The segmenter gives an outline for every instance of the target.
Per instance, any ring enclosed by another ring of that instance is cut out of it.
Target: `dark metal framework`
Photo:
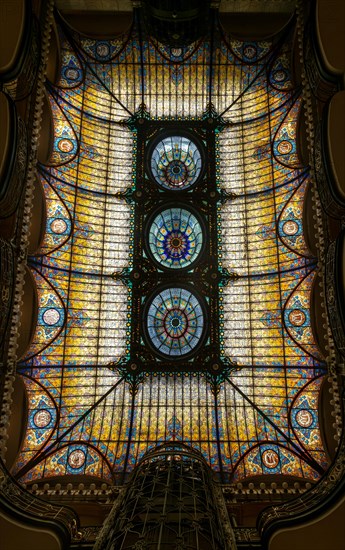
[[[340,446],[340,450],[334,467],[323,478],[322,482],[304,497],[300,498],[298,502],[293,503],[289,506],[285,505],[279,508],[275,507],[267,512],[261,521],[260,529],[265,535],[269,534],[274,530],[269,527],[282,526],[283,522],[277,524],[277,519],[283,519],[287,523],[291,521],[296,521],[296,516],[299,514],[302,519],[310,518],[311,514],[315,513],[316,507],[318,511],[325,506],[341,493],[342,483],[344,481],[343,470],[344,461],[343,452],[344,442],[342,438]],[[328,273],[329,279],[333,281],[335,275],[330,271],[334,266],[334,246],[328,251],[331,256],[330,260],[330,269]],[[342,383],[344,378],[343,374],[343,363],[338,355],[337,359],[336,372],[342,373]],[[15,506],[25,511],[26,515],[28,509],[27,502],[20,502],[18,498]],[[332,182],[328,182],[325,177],[325,181],[318,182],[319,186],[319,191],[322,199],[322,186],[329,185],[331,188]],[[316,67],[315,74],[319,66],[314,63],[310,64],[310,58],[305,58],[306,69]],[[328,305],[332,307],[333,302],[329,301],[329,297],[334,297],[333,293],[332,295],[328,297]],[[316,83],[321,82],[321,85],[325,83],[321,80],[315,79]],[[319,159],[315,158],[315,167],[320,168],[316,161]],[[339,219],[343,210],[339,208]],[[18,248],[22,254],[24,256],[23,250]],[[305,31],[305,34],[308,38],[309,33]],[[310,81],[313,75],[309,74]],[[310,82],[312,88],[314,82]],[[12,501],[8,506],[11,508]],[[12,389],[10,383],[8,388]],[[325,248],[330,243],[326,243]],[[341,409],[344,410],[343,403]],[[69,428],[67,435],[71,430]],[[36,514],[41,515],[36,511]]]
[[[93,332],[83,328],[85,341],[81,347],[73,342],[73,353],[56,355],[48,376],[61,390],[59,397],[53,399],[46,393],[52,412],[58,411],[58,419],[44,446],[16,469],[18,478],[25,479],[25,475],[35,476],[35,467],[59,453],[67,474],[77,473],[68,462],[69,452],[96,457],[102,468],[100,475],[123,482],[145,451],[163,440],[180,439],[202,450],[214,470],[225,483],[239,475],[249,476],[248,459],[256,455],[258,461],[269,453],[274,457],[292,451],[301,465],[303,461],[322,476],[325,466],[298,439],[291,424],[292,406],[289,381],[298,375],[296,357],[287,346],[280,385],[276,387],[277,372],[274,364],[244,359],[241,370],[221,355],[221,329],[219,319],[219,295],[222,286],[237,276],[220,269],[219,220],[219,209],[227,200],[239,198],[217,185],[217,143],[224,148],[227,132],[237,127],[229,118],[225,121],[215,111],[225,114],[233,104],[236,118],[243,111],[251,117],[247,122],[254,144],[262,107],[266,113],[266,102],[256,104],[253,114],[246,110],[256,78],[270,69],[279,46],[273,45],[266,61],[251,73],[248,85],[236,98],[229,98],[229,105],[225,110],[213,88],[217,89],[222,65],[213,60],[214,39],[205,45],[210,67],[205,74],[205,110],[203,114],[174,116],[173,93],[166,102],[167,116],[151,118],[144,104],[144,99],[152,113],[155,86],[146,91],[146,72],[152,62],[140,54],[140,64],[133,55],[149,45],[134,35],[124,65],[126,72],[135,65],[141,78],[136,94],[125,88],[126,107],[114,96],[102,71],[103,63],[93,63],[73,37],[68,36],[83,68],[85,81],[76,94],[83,109],[77,117],[80,134],[78,148],[82,142],[82,121],[87,118],[107,127],[107,132],[99,132],[99,150],[110,156],[109,134],[119,130],[117,141],[119,157],[122,149],[122,133],[133,134],[133,186],[111,195],[105,178],[104,193],[111,202],[114,197],[130,204],[133,211],[130,266],[112,276],[128,284],[131,290],[131,318],[128,329],[128,353],[119,363],[111,356],[111,369],[100,360],[96,365],[87,353]],[[188,358],[176,360],[159,358],[145,339],[143,328],[146,301],[160,288],[178,284],[191,286],[206,302],[206,315],[209,320],[208,336],[204,347]],[[158,206],[178,201],[188,207],[192,205],[204,219],[208,236],[205,250],[192,270],[160,270],[145,253],[145,223]],[[164,132],[191,135],[205,150],[205,175],[190,190],[176,192],[161,189],[149,176],[147,161],[151,146]],[[106,284],[111,283],[113,265],[105,271],[102,257],[101,270],[91,254],[84,254],[85,243],[78,240],[78,217],[75,203],[76,197],[67,175],[68,163],[62,158],[57,168],[46,166],[42,168],[46,184],[63,192],[70,205],[74,231],[70,240],[71,252],[78,259],[73,270],[55,254],[32,258],[31,263],[44,277],[56,270],[70,283],[78,277],[78,291],[85,294],[84,302],[88,303],[87,292],[101,280]],[[92,208],[97,224],[104,214],[103,203],[98,203],[99,189],[89,176],[94,171],[84,172],[82,156],[76,160],[79,192],[85,194],[85,214]],[[294,279],[296,269],[285,259],[277,271],[271,271],[269,260],[259,271],[253,267],[249,277],[262,282],[263,288],[269,288],[283,273],[284,283]],[[256,192],[245,193],[237,203],[244,204],[244,213],[261,220],[260,211],[267,191],[261,183]],[[42,389],[35,380],[37,357],[30,357],[21,371],[38,395]],[[54,101],[67,112],[73,92],[51,87]],[[119,164],[119,177],[129,184],[131,158],[129,148]],[[92,168],[108,173],[115,165],[97,155],[92,161]],[[68,386],[68,399],[72,396],[81,406],[71,415],[62,407]],[[246,162],[251,169],[246,178],[254,183],[256,160],[252,149],[247,152]],[[277,252],[279,212],[274,212],[272,255]],[[307,256],[300,260],[304,278],[315,265],[315,258]],[[94,241],[91,229],[86,225],[84,229],[90,249],[93,242],[102,243],[104,256],[107,242],[102,231],[102,240]],[[281,203],[278,189],[286,184],[286,171],[282,169],[277,173],[275,193]],[[320,363],[313,359],[308,363],[315,379],[323,373]],[[292,108],[295,91],[288,91],[281,115],[285,117],[285,108]],[[226,169],[223,179],[231,181],[238,167],[236,163]],[[83,379],[94,376],[95,383],[84,388],[85,394],[80,398]],[[107,101],[103,106],[97,102],[99,87],[106,92]],[[240,157],[245,155],[243,133],[235,151]],[[250,298],[251,305],[262,306],[262,297],[254,293]],[[109,303],[107,308],[117,314],[120,300]],[[143,103],[134,115],[130,111],[141,98]],[[153,68],[162,66],[157,50]],[[162,400],[155,403],[152,388],[162,396]],[[114,248],[124,237],[120,235],[110,243]],[[263,333],[271,321],[269,317],[259,330]],[[270,407],[266,387],[272,387]],[[120,114],[114,122],[114,103]],[[240,237],[243,230],[238,226],[234,237]],[[177,395],[181,395],[182,414],[179,409]],[[274,347],[282,346],[279,334]],[[256,240],[257,225],[250,233]],[[294,172],[287,184],[295,184]],[[257,307],[259,315],[253,321],[260,321],[261,307]],[[45,358],[38,356],[38,360],[43,368]],[[191,100],[196,103],[201,100],[196,94]],[[272,468],[265,468],[264,475],[272,473]],[[266,115],[274,121],[274,110]],[[241,461],[247,463],[240,474]],[[111,223],[115,226],[117,219],[114,214]],[[242,129],[242,114],[237,124]],[[211,100],[220,102],[212,108]],[[274,169],[272,158],[268,169]],[[188,77],[183,89],[188,90]],[[67,323],[64,334],[65,338],[69,328]],[[239,311],[235,321],[242,319]],[[246,65],[242,62],[241,75]]]
[[[218,254],[218,204],[225,198],[217,186],[216,169],[216,135],[224,126],[224,122],[209,109],[202,119],[188,120],[152,120],[143,106],[140,110],[128,123],[136,137],[135,168],[135,189],[126,198],[134,207],[134,217],[133,246],[134,254],[132,267],[114,275],[115,279],[120,279],[132,288],[132,311],[129,358],[115,366],[121,368],[123,373],[137,376],[146,372],[160,373],[201,372],[208,373],[214,381],[226,374],[234,366],[228,358],[222,357],[219,321],[219,287],[227,283],[234,276],[226,270],[219,267]],[[177,358],[161,358],[149,343],[145,330],[147,303],[154,291],[171,286],[187,286],[195,292],[205,306],[206,335],[193,353]],[[177,269],[173,271],[158,265],[147,252],[148,222],[157,209],[172,205],[172,203],[196,211],[206,229],[206,241],[198,260],[188,269]],[[154,181],[149,165],[150,156],[157,141],[171,134],[186,136],[193,139],[200,149],[202,156],[202,166],[200,175],[191,187],[185,190],[173,190],[163,189]]]
[[[154,451],[148,452],[134,472],[119,507],[116,503],[114,514],[110,514],[104,529],[96,545],[97,550],[121,550],[136,548],[143,550],[229,550],[235,548],[234,540],[228,518],[222,517],[221,495],[217,494],[217,489],[213,481],[210,469],[200,454],[184,445],[175,442],[157,447]]]

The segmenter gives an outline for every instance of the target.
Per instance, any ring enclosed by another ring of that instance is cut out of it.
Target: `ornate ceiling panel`
[[[46,233],[39,253],[29,259],[39,298],[37,329],[30,348],[20,367],[28,392],[28,423],[22,450],[15,466],[16,476],[25,482],[61,475],[82,473],[121,483],[147,450],[165,441],[180,441],[199,450],[222,481],[241,480],[257,475],[274,474],[317,480],[328,466],[318,423],[318,400],[325,369],[310,327],[310,297],[317,261],[308,251],[303,238],[303,202],[309,170],[299,162],[296,137],[301,98],[291,79],[291,28],[276,40],[261,42],[240,42],[224,35],[216,21],[208,38],[185,48],[170,49],[142,35],[137,21],[130,34],[110,41],[81,38],[59,20],[62,57],[61,76],[57,85],[47,84],[54,123],[54,145],[49,163],[39,168],[47,206]],[[178,265],[170,265],[171,258],[180,257]]]

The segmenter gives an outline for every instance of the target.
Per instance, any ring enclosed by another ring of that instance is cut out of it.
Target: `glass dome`
[[[201,342],[204,334],[205,324],[204,313],[199,299],[192,293],[188,290],[180,287],[172,287],[159,292],[150,300],[147,312],[146,326],[148,337],[154,347],[161,354],[165,356],[179,358],[195,350]]]
[[[149,227],[149,249],[154,259],[162,266],[167,268],[178,269],[189,267],[199,256],[203,246],[204,238],[202,227],[200,222],[196,215],[187,209],[178,207],[172,207],[163,210],[155,215]]]
[[[201,173],[202,163],[201,152],[195,143],[189,137],[183,136],[173,135],[163,139],[157,143],[153,150],[150,160],[150,166],[153,177],[158,184],[165,189],[174,190],[184,190],[190,188],[197,180]]]

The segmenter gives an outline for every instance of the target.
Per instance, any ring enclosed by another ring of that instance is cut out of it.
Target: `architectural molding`
[[[339,359],[330,326],[332,322],[325,310],[324,316],[327,317],[328,355],[326,359],[335,396],[333,400],[334,414],[338,419],[336,436],[339,441],[337,455],[330,468],[317,484],[309,489],[306,493],[298,498],[277,506],[271,507],[261,513],[258,519],[258,529],[264,543],[267,544],[273,533],[284,526],[285,528],[305,522],[314,518],[329,506],[337,502],[343,493],[345,485],[345,435],[341,428],[341,411],[345,411],[344,388],[344,369],[339,366]],[[316,176],[312,161],[314,157],[315,131],[315,124],[313,104],[314,98],[312,92],[309,76],[305,68],[306,59],[303,39],[305,26],[303,1],[297,0],[297,27],[300,59],[302,67],[302,77],[304,104],[306,109],[307,133],[311,163],[311,175],[315,223],[314,227],[317,233],[318,265],[323,278],[323,287],[324,307],[326,292],[330,292],[330,281],[325,274],[326,268],[326,249],[327,237],[324,231],[325,223],[324,216],[316,184]],[[334,257],[334,242],[328,251],[328,258]],[[342,392],[343,398],[338,397]]]
[[[339,88],[339,83],[332,77],[328,78],[321,70],[310,38],[305,42],[305,35],[309,36],[310,21],[305,22],[305,2],[297,0],[297,35],[304,103],[307,125],[307,138],[310,158],[313,214],[318,254],[317,266],[322,278],[322,314],[326,329],[327,367],[333,396],[331,402],[338,445],[337,455],[328,472],[316,484],[287,481],[266,483],[262,480],[214,487],[220,517],[224,525],[230,548],[236,548],[232,534],[233,530],[239,548],[246,546],[261,548],[261,541],[266,545],[273,533],[282,528],[300,524],[314,518],[326,508],[337,502],[345,488],[345,435],[342,431],[342,415],[345,410],[345,400],[339,396],[344,390],[345,369],[344,362],[339,353],[345,350],[345,334],[336,302],[335,263],[337,252],[337,241],[332,242],[328,233],[324,209],[340,218],[345,218],[345,206],[330,201],[329,194],[332,184],[328,181],[327,160],[324,155],[323,133],[317,113]],[[126,488],[99,483],[73,484],[68,478],[66,482],[54,484],[36,483],[25,489],[17,484],[0,461],[0,482],[1,498],[6,510],[19,520],[37,525],[46,525],[57,533],[66,545],[83,543],[88,544],[99,538],[94,550],[101,550],[122,507]],[[37,77],[32,85],[32,94],[27,126],[32,129],[32,139],[27,150],[28,158],[24,160],[23,152],[18,150],[19,164],[27,166],[26,183],[20,205],[20,221],[15,245],[11,245],[2,239],[0,243],[1,259],[8,263],[7,279],[14,281],[4,308],[13,301],[12,319],[4,338],[6,356],[2,366],[3,377],[0,389],[2,394],[0,414],[0,457],[5,457],[7,432],[11,409],[13,386],[16,371],[18,328],[20,321],[34,185],[36,176],[37,150],[42,119],[45,74],[47,64],[53,9],[53,0],[49,0],[43,4],[45,10],[40,21],[42,45],[37,70]],[[235,527],[230,524],[226,506],[234,502],[256,502],[258,497],[265,502],[270,501],[276,503],[260,514],[257,527]],[[98,503],[112,509],[103,527],[95,526],[78,528],[78,515],[61,505],[72,503],[75,499],[79,502]],[[241,11],[252,11],[259,1],[232,0],[228,5],[242,5]],[[275,1],[267,0],[259,3],[268,7],[275,3],[283,11],[296,2]],[[27,131],[22,121],[22,131]],[[290,499],[281,505],[284,498]]]
[[[2,436],[0,442],[0,458],[5,459],[7,433],[10,416],[13,388],[13,384],[15,377],[17,358],[17,349],[18,327],[20,323],[23,290],[31,214],[34,184],[36,176],[37,148],[39,139],[44,92],[45,74],[48,56],[50,36],[54,5],[53,0],[49,0],[45,3],[40,22],[41,32],[41,41],[40,56],[37,60],[37,77],[29,103],[29,109],[28,124],[32,130],[32,136],[28,146],[28,153],[26,168],[26,179],[21,206],[21,213],[16,242],[16,271],[13,289],[13,305],[11,322],[4,336],[8,356],[4,358],[2,394],[0,409]]]
[[[72,510],[61,506],[48,503],[32,495],[18,484],[8,473],[5,466],[0,459],[0,502],[5,512],[10,514],[20,522],[37,527],[45,528],[54,532],[63,543],[68,546],[72,536],[78,537],[78,517]]]

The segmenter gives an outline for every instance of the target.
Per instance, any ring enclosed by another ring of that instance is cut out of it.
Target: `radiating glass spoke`
[[[148,309],[146,326],[149,340],[156,349],[166,356],[184,356],[197,348],[201,343],[203,339],[205,327],[205,316],[199,299],[191,292],[181,287],[175,287],[161,290],[151,299]]]

